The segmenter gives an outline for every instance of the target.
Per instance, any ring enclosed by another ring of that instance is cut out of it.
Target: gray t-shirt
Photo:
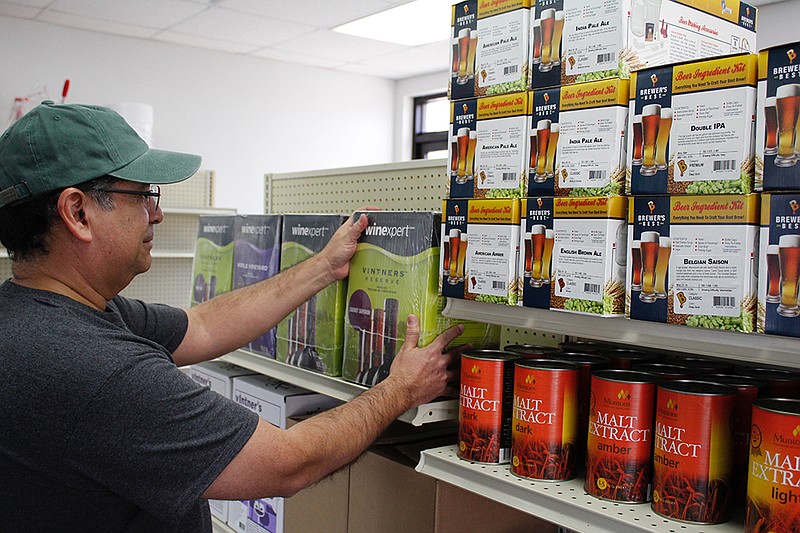
[[[175,366],[170,354],[184,338],[188,322],[183,310],[117,297],[103,313],[55,293],[24,288],[7,281],[0,286],[0,501],[0,525],[10,531],[76,531],[195,532],[211,531],[208,503],[200,497],[252,435],[259,420],[255,414],[195,383]]]

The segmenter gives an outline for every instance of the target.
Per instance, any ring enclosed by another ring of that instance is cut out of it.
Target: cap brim
[[[142,155],[128,164],[107,174],[110,176],[139,183],[158,184],[167,184],[182,181],[194,175],[199,168],[202,160],[199,155],[153,149],[149,149]]]

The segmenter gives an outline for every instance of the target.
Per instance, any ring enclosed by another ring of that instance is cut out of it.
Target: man
[[[0,369],[0,523],[11,531],[211,531],[207,499],[251,499],[270,496],[288,496],[354,460],[400,413],[445,393],[459,349],[444,351],[463,330],[459,325],[448,330],[427,347],[418,348],[419,324],[414,315],[407,318],[406,343],[397,355],[388,378],[349,403],[283,431],[259,419],[255,414],[195,384],[176,367],[208,360],[231,351],[264,333],[323,287],[346,276],[358,237],[368,224],[365,216],[347,220],[320,254],[275,277],[215,298],[187,311],[120,298],[117,294],[150,266],[154,226],[162,221],[159,186],[191,177],[201,163],[198,156],[149,149],[119,115],[103,107],[44,103],[31,111],[0,136],[0,240],[13,259],[12,278],[0,285]]]

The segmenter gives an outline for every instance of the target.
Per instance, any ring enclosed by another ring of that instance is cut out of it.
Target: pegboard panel
[[[8,279],[12,276],[11,269],[12,261],[7,257],[7,253],[4,248],[0,247],[0,281],[4,281]]]
[[[128,287],[119,294],[127,297],[140,299],[146,302],[167,304],[176,307],[189,307],[192,284],[192,275],[193,257],[155,257],[149,271],[136,277]]]
[[[445,159],[415,160],[409,162],[298,173],[269,174],[265,175],[265,213],[336,213],[348,214],[367,205],[372,205],[386,210],[441,211],[442,201],[448,194],[449,179]]]
[[[504,326],[501,330],[501,339],[500,344],[501,348],[506,345],[521,344],[528,344],[548,346],[556,346],[565,339],[564,335],[512,327]]]
[[[177,183],[164,185],[161,186],[162,192],[161,203],[162,209],[166,210],[169,208],[204,208],[213,207],[213,192],[215,173],[213,170],[201,170],[188,179]]]
[[[155,227],[154,253],[164,254],[175,253],[193,253],[197,238],[199,217],[207,215],[236,215],[236,209],[194,209],[164,208],[164,220]]]

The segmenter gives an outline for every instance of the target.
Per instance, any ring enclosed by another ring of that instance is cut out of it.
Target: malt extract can
[[[654,352],[650,352],[626,348],[614,348],[600,351],[599,354],[609,359],[610,368],[629,370],[636,364],[651,363],[657,362],[664,358],[662,355]]]
[[[800,401],[793,399],[758,399],[753,404],[745,528],[745,533],[795,533],[800,531]]]
[[[676,520],[700,524],[716,524],[729,520],[733,461],[733,439],[731,423],[735,402],[736,389],[725,385],[703,381],[685,380],[673,380],[659,383],[656,402],[653,465],[654,471],[651,509],[659,515]]]
[[[606,500],[634,503],[645,503],[649,498],[652,475],[651,465],[654,407],[658,377],[647,373],[616,369],[596,371],[592,374],[590,404],[590,413],[586,462],[586,478],[584,488],[588,494]]]
[[[494,350],[476,350],[463,353],[461,359],[461,373],[459,407],[458,457],[472,462],[494,464],[508,462],[511,444],[511,417],[514,371],[514,362],[519,358],[515,354]]]
[[[563,481],[576,477],[577,452],[576,445],[578,426],[578,389],[580,366],[569,362],[540,360],[523,360],[515,363],[512,426],[511,472],[519,477],[551,481]]]

